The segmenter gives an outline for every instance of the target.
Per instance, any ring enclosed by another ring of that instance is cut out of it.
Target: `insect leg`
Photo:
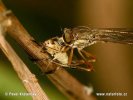
[[[94,69],[86,67],[82,67],[79,65],[85,64],[87,63],[83,60],[79,60],[75,63],[68,66],[71,66],[68,68],[73,68],[85,71],[92,71]],[[90,64],[89,66],[91,66]]]
[[[73,52],[74,48],[71,48],[70,54],[68,60],[68,65],[70,65],[72,61],[73,56]]]
[[[83,59],[84,60],[84,64],[87,65],[88,69],[93,70],[93,67],[90,62],[87,62],[89,61],[85,58],[80,49],[78,49],[78,51],[80,55]]]
[[[81,52],[85,54],[88,58],[91,57],[90,61],[89,59],[88,62],[95,62],[96,61],[96,57],[91,54],[90,53],[85,51],[86,50],[81,49],[83,50],[80,50]]]
[[[77,69],[87,71],[91,71],[93,70],[89,68],[79,67],[81,66],[76,66]]]
[[[83,54],[82,53],[80,49],[77,49],[79,54],[80,54],[80,56],[85,60],[83,61],[87,61],[87,60]]]
[[[62,47],[61,51],[63,52],[67,52],[70,48],[71,47],[65,46],[63,47]]]

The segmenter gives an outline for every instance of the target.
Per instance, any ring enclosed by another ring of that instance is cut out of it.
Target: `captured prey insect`
[[[88,71],[92,71],[93,69],[93,65],[92,67],[91,63],[96,61],[95,57],[91,54],[88,52],[84,50],[84,48],[94,44],[100,41],[107,42],[122,43],[133,44],[133,32],[128,30],[123,29],[109,28],[111,29],[105,29],[91,28],[83,26],[78,26],[80,27],[70,28],[72,29],[65,28],[62,37],[55,37],[48,40],[43,43],[43,45],[48,53],[53,57],[53,62],[62,66],[63,67],[77,68],[83,70]],[[78,49],[77,50],[79,54],[82,59],[73,59],[74,51],[74,49]],[[67,53],[70,52],[69,54]],[[81,66],[82,65],[84,66]]]

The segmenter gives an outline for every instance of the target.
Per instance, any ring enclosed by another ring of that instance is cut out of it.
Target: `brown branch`
[[[62,68],[59,68],[61,69],[56,71],[52,74],[49,74],[47,75],[50,80],[55,84],[58,89],[68,97],[71,99],[76,100],[91,100],[95,99],[94,97],[86,92],[85,86],[80,83],[67,72]],[[16,40],[26,51],[32,58],[37,59],[50,59],[49,55],[47,53],[43,52],[40,51],[42,51],[42,47],[40,46],[35,42],[34,41],[33,37],[31,37],[18,20],[12,13],[10,14],[8,14],[7,17],[11,19],[12,23],[12,24],[7,30],[10,36]],[[58,66],[54,64],[48,60],[42,60],[37,62],[37,65],[38,63],[40,69],[44,72],[47,72],[55,70]],[[3,11],[7,11],[1,1],[0,3],[0,12]],[[48,67],[46,66],[49,65]]]
[[[11,25],[11,23],[10,19],[3,19],[5,20],[0,20],[0,47],[9,60],[12,64],[14,69],[23,83],[26,89],[31,95],[33,99],[34,100],[48,100],[48,98],[44,92],[41,88],[34,74],[31,73],[28,68],[19,57],[15,52],[8,42],[6,40],[4,37],[4,34],[6,27]]]

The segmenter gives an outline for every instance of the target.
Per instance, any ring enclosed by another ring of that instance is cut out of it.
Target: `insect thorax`
[[[53,60],[57,60],[59,62],[63,64],[67,64],[68,62],[68,56],[66,52],[63,52],[64,46],[60,45],[62,44],[62,42],[61,38],[56,37],[51,39],[50,39],[46,41],[43,43],[47,52],[53,57]]]

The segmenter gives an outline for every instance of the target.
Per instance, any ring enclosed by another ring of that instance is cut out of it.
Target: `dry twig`
[[[6,30],[6,27],[9,27],[11,24],[11,20],[9,19],[2,19],[0,15],[0,47],[9,60],[12,64],[14,69],[18,75],[19,77],[22,81],[25,87],[31,96],[32,96],[33,100],[48,100],[48,98],[42,89],[37,81],[37,80],[34,74],[31,73],[28,68],[19,57],[15,52],[8,42],[6,40],[4,37],[4,34]]]

